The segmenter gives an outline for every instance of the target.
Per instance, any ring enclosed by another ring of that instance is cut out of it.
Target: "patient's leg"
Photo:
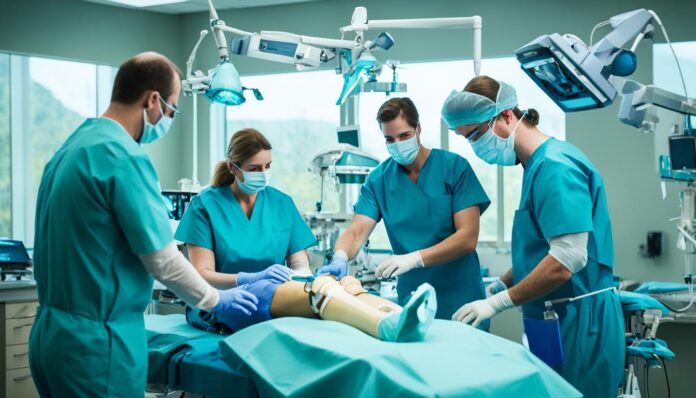
[[[273,318],[288,316],[294,316],[316,318],[317,316],[312,310],[309,303],[309,297],[304,287],[305,283],[294,281],[289,281],[278,286],[271,303],[270,311]],[[384,312],[390,312],[401,311],[402,307],[392,302],[368,293],[362,286],[358,280],[350,276],[346,276],[339,282],[348,293],[371,306]],[[326,278],[333,278],[327,275]]]
[[[304,290],[305,282],[290,281],[280,285],[273,296],[270,308],[270,313],[272,318],[291,316],[314,318],[318,317],[312,310],[309,301],[309,294]]]
[[[422,340],[434,317],[436,309],[435,294],[430,285],[424,284],[417,290],[403,309],[396,305],[387,305],[382,300],[376,301],[370,300],[367,294],[361,294],[350,280],[345,283],[349,290],[358,293],[358,298],[347,291],[343,285],[330,276],[322,276],[315,279],[311,286],[312,295],[310,299],[303,283],[292,281],[280,285],[275,292],[271,304],[270,312],[271,317],[291,316],[314,317],[318,315],[323,319],[345,323],[377,338],[388,341],[415,341]]]
[[[359,299],[346,291],[342,285],[331,277],[325,276],[320,276],[313,283],[312,288],[315,309],[321,318],[336,321],[350,325],[362,331],[375,337],[379,338],[379,324],[381,319],[385,317],[387,313]]]
[[[329,278],[317,278],[312,287],[313,294],[311,300],[313,308],[322,318],[346,323],[382,340],[394,342],[422,341],[435,316],[437,306],[434,288],[426,283],[420,286],[401,310],[387,312],[375,307],[347,292],[341,284]],[[349,281],[345,285],[355,285]],[[378,303],[380,307],[384,303]]]
[[[402,307],[390,301],[380,297],[369,293],[366,289],[363,288],[360,282],[355,278],[351,276],[345,276],[340,282],[341,284],[348,293],[371,306],[385,312],[398,312],[402,311]]]

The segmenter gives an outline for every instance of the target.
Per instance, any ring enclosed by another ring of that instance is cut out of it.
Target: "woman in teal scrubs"
[[[261,133],[253,129],[243,129],[234,134],[228,147],[227,160],[218,164],[211,187],[194,197],[186,211],[175,234],[175,239],[186,243],[190,260],[205,279],[215,287],[222,288],[254,284],[259,281],[273,282],[263,284],[264,292],[260,297],[259,309],[250,318],[238,317],[228,320],[207,318],[207,323],[212,324],[220,321],[234,330],[270,318],[268,307],[270,300],[278,284],[290,280],[293,272],[305,275],[311,274],[308,256],[305,249],[316,244],[316,239],[289,196],[270,186],[271,144]],[[199,320],[199,314],[208,317],[215,314],[188,312],[188,317],[191,322]]]
[[[443,106],[442,114],[449,127],[468,139],[477,155],[488,163],[509,166],[521,163],[524,168],[522,192],[519,209],[515,213],[512,242],[512,267],[490,290],[495,294],[488,298],[464,306],[454,315],[456,320],[477,324],[512,306],[522,305],[527,338],[532,349],[538,341],[532,325],[549,324],[534,322],[544,319],[545,301],[575,297],[595,292],[596,294],[573,302],[555,304],[553,308],[559,317],[563,362],[554,368],[587,397],[616,397],[623,377],[624,353],[623,318],[618,297],[613,291],[613,255],[611,227],[602,178],[592,163],[579,149],[568,143],[551,138],[536,128],[539,116],[535,110],[519,111],[514,89],[509,85],[481,75],[468,83],[463,92],[453,92]],[[546,339],[540,345],[552,346],[551,342]]]
[[[435,288],[438,303],[437,318],[450,319],[455,310],[464,304],[484,297],[479,261],[475,250],[478,238],[480,216],[486,209],[490,202],[469,164],[463,157],[443,150],[426,148],[420,144],[421,130],[416,107],[409,98],[393,98],[381,105],[377,118],[391,156],[369,174],[354,209],[355,215],[350,226],[337,241],[333,258],[330,264],[320,269],[319,273],[332,273],[341,278],[347,273],[347,260],[355,256],[378,222],[383,219],[394,254],[376,268],[376,277],[383,278],[398,276],[397,287],[399,301],[403,303],[420,284],[427,282]]]

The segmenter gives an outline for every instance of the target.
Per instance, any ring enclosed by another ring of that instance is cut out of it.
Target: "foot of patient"
[[[380,321],[379,326],[379,339],[392,342],[409,342],[422,341],[434,318],[437,310],[437,305],[435,292],[433,287],[427,283],[421,285],[411,297],[403,308],[403,312],[389,314]]]

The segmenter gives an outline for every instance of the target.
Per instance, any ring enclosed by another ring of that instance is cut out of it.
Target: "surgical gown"
[[[147,155],[128,133],[112,119],[88,119],[71,135],[45,167],[38,194],[34,259],[34,269],[40,305],[30,337],[30,364],[33,378],[41,396],[82,397],[102,396],[117,397],[143,396],[147,372],[147,344],[143,313],[151,297],[152,279],[137,256],[159,250],[173,240],[156,173]]]
[[[515,284],[531,273],[548,253],[550,239],[559,235],[588,232],[588,262],[582,270],[574,274],[571,279],[549,294],[522,306],[524,318],[543,319],[544,301],[553,299],[574,297],[612,286],[613,253],[611,228],[602,177],[583,153],[569,143],[549,138],[530,157],[525,166],[520,207],[515,213],[512,242],[513,276]],[[625,350],[623,334],[623,317],[618,297],[610,291],[566,304],[556,305],[555,309],[559,316],[565,362],[556,370],[587,397],[616,397],[618,388],[622,381]]]
[[[482,214],[491,203],[468,162],[462,157],[453,153],[433,148],[424,165],[415,184],[409,177],[405,170],[390,157],[369,174],[354,208],[355,213],[366,216],[378,222],[383,219],[394,254],[404,254],[436,245],[455,233],[453,214],[470,207],[478,206]],[[475,251],[464,256],[443,264],[415,269],[398,276],[397,288],[400,304],[404,303],[412,292],[422,283],[429,283],[436,289],[438,308],[436,318],[449,319],[460,306],[485,297],[477,254]]]
[[[215,256],[216,271],[224,273],[259,272],[274,264],[284,264],[288,256],[314,245],[316,240],[312,232],[302,218],[292,199],[287,195],[270,186],[259,192],[250,219],[246,216],[234,194],[229,186],[209,188],[193,198],[180,223],[175,235],[177,240],[211,250]],[[270,318],[269,308],[260,308],[250,317],[233,317],[218,313],[216,321],[221,321],[234,331],[250,325]],[[277,284],[263,283],[252,288],[275,291]]]

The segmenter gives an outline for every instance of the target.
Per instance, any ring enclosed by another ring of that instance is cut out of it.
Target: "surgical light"
[[[515,54],[522,68],[539,87],[562,109],[566,112],[578,111],[609,106],[617,95],[617,90],[609,80],[611,76],[628,76],[634,72],[637,64],[634,49],[628,50],[622,48],[627,42],[635,37],[642,38],[651,33],[654,20],[652,11],[640,9],[616,16],[609,21],[614,30],[596,44],[588,48],[582,40],[573,35],[560,35],[556,33],[539,37],[530,43],[518,49]]]
[[[227,105],[240,105],[244,103],[245,99],[243,95],[243,89],[239,75],[234,65],[227,60],[223,60],[215,69],[213,72],[209,88],[204,95],[212,102]]]

